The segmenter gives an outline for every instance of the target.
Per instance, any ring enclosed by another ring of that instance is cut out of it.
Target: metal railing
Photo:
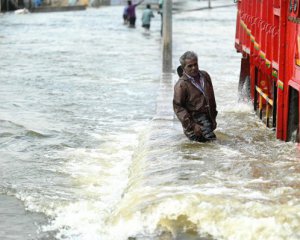
[[[272,99],[265,93],[264,93],[262,89],[257,86],[255,86],[255,89],[258,94],[259,94],[258,103],[259,116],[262,121],[263,115],[263,100],[265,100],[266,104],[266,114],[265,112],[266,118],[266,126],[269,127],[270,113],[271,108],[273,108],[273,103],[274,103]],[[256,111],[257,98],[256,96],[254,102],[255,108]],[[273,120],[273,127],[274,125],[274,118]],[[256,95],[256,93],[254,94]]]

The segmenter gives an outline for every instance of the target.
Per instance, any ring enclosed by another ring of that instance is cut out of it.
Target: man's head
[[[151,9],[151,5],[149,3],[148,5],[147,3],[146,8]]]
[[[132,1],[128,1],[128,5],[132,5]]]
[[[185,73],[193,77],[195,77],[197,76],[199,71],[198,64],[198,58],[197,54],[191,51],[186,51],[180,58],[180,63],[182,68]]]

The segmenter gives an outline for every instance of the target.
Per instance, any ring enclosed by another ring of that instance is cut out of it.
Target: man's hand
[[[216,129],[217,125],[216,121],[215,123],[214,121],[212,124],[212,130],[214,131]]]
[[[201,131],[202,126],[198,124],[195,124],[194,129],[194,134],[197,136],[202,136],[202,129]]]

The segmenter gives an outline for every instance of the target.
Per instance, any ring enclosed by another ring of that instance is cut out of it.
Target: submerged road
[[[193,50],[199,54],[199,66],[210,73],[214,85],[219,114],[218,118],[217,141],[207,144],[190,142],[183,136],[181,125],[173,115],[172,108],[173,83],[178,79],[175,74],[161,75],[161,53],[160,16],[156,15],[151,25],[150,34],[146,34],[140,26],[141,8],[137,12],[137,29],[130,29],[122,24],[122,5],[77,12],[20,15],[8,14],[0,15],[1,26],[0,35],[1,76],[0,101],[0,238],[18,240],[33,239],[120,240],[204,239],[271,240],[300,239],[300,181],[299,154],[294,143],[287,143],[276,140],[273,130],[266,128],[253,113],[251,104],[237,102],[237,89],[240,61],[234,47],[234,37],[236,9],[232,7],[218,8],[210,10],[179,12],[173,15],[173,69],[177,68],[179,56],[187,50]]]

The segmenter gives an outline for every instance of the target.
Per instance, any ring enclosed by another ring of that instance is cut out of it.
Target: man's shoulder
[[[207,81],[211,82],[211,78],[208,72],[204,70],[198,70],[200,71],[200,75],[201,73]]]
[[[175,85],[176,86],[183,86],[184,85],[185,86],[187,81],[185,80],[188,80],[182,77],[180,77],[177,81]]]
[[[203,74],[206,78],[207,76],[210,77],[209,73],[207,71],[203,70],[199,70],[201,74]]]

